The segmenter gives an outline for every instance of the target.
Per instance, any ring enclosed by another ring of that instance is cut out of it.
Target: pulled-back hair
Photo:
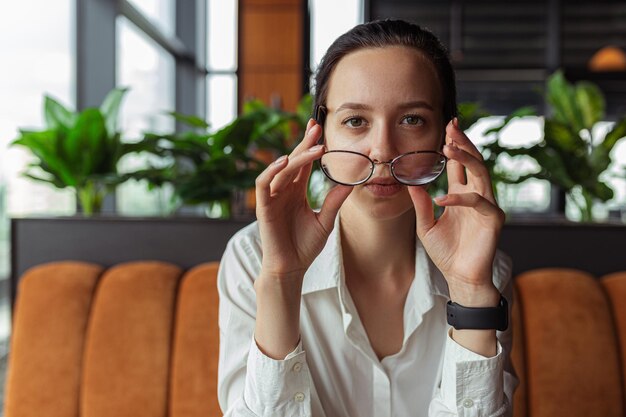
[[[419,50],[434,65],[441,87],[443,107],[442,111],[444,124],[457,115],[455,75],[446,49],[435,35],[431,32],[416,25],[402,20],[380,20],[358,25],[335,40],[322,59],[317,71],[315,79],[315,106],[326,104],[330,77],[338,62],[345,56],[354,51],[367,48],[380,48],[390,46],[403,46]]]

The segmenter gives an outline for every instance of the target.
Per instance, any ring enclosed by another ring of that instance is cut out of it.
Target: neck
[[[347,276],[355,276],[362,280],[379,282],[384,281],[395,281],[399,284],[413,277],[415,260],[415,214],[412,209],[397,218],[383,220],[340,212],[341,219],[340,226],[344,264]]]

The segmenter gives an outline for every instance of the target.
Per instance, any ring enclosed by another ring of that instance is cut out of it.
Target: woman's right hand
[[[284,156],[278,159],[263,171],[256,180],[256,197],[257,203],[256,212],[262,243],[263,254],[261,279],[302,279],[305,272],[323,248],[333,227],[335,218],[340,207],[351,192],[352,187],[336,185],[328,194],[320,211],[316,212],[311,209],[307,200],[307,188],[313,162],[324,154],[324,145],[316,145],[322,133],[322,127],[312,119],[308,123],[304,138],[289,156]]]

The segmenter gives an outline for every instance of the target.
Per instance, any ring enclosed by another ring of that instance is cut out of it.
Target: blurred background
[[[146,132],[157,138],[176,132],[204,130],[209,144],[217,141],[216,132],[224,132],[243,115],[263,111],[265,128],[281,117],[296,123],[285,135],[295,132],[308,111],[306,94],[311,92],[310,80],[325,50],[336,37],[358,23],[381,18],[404,18],[432,30],[448,47],[457,72],[459,102],[466,104],[462,111],[467,133],[493,160],[493,172],[501,176],[497,186],[499,202],[510,216],[623,224],[626,219],[626,141],[616,140],[606,151],[610,161],[596,169],[574,164],[566,168],[585,172],[582,181],[570,172],[566,180],[558,180],[555,167],[540,166],[550,142],[546,119],[568,124],[557,104],[560,96],[572,101],[583,123],[567,136],[555,135],[551,144],[583,144],[584,159],[609,138],[620,139],[626,132],[615,132],[626,115],[626,3],[622,1],[550,1],[296,0],[27,0],[19,2],[0,2],[0,156],[0,334],[2,357],[6,356],[6,343],[10,330],[8,278],[10,274],[10,218],[46,216],[72,216],[81,211],[75,188],[43,183],[20,175],[30,166],[45,171],[32,148],[10,144],[26,131],[41,131],[52,127],[44,109],[46,95],[72,112],[100,106],[109,92],[119,86],[128,89],[120,105],[117,129],[122,143],[143,143],[145,152],[128,153],[116,165],[120,173],[141,173],[123,180],[103,199],[101,214],[144,217],[178,214],[225,217],[235,210],[215,209],[211,197],[187,198],[173,179],[160,171],[145,171],[159,166],[158,157],[170,162],[180,155],[155,149]],[[263,145],[246,142],[245,152],[263,150]],[[536,158],[518,154],[535,146]],[[282,146],[293,143],[283,137]],[[560,156],[568,164],[565,150]],[[247,105],[252,98],[260,102]]]

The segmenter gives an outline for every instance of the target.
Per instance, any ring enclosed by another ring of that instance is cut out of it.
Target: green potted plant
[[[544,119],[543,138],[539,143],[530,147],[513,149],[502,146],[497,140],[487,147],[495,154],[505,153],[513,156],[526,155],[532,158],[538,163],[539,171],[523,175],[503,172],[502,177],[504,181],[515,184],[520,183],[530,178],[544,179],[561,188],[578,207],[582,221],[593,221],[592,209],[594,200],[605,202],[613,198],[613,191],[601,178],[612,161],[610,153],[617,142],[626,135],[626,116],[618,120],[610,131],[604,135],[597,135],[594,126],[605,118],[605,101],[602,93],[597,86],[589,82],[581,81],[574,85],[568,82],[560,70],[548,78],[546,96],[550,112]],[[498,135],[501,127],[491,130]],[[511,120],[515,113],[507,118]]]
[[[172,184],[174,192],[172,205],[174,210],[184,205],[207,204],[212,215],[226,218],[231,216],[233,199],[237,198],[242,203],[242,194],[253,187],[255,179],[275,156],[290,152],[298,138],[303,134],[310,112],[311,96],[305,96],[300,103],[296,112],[288,112],[267,106],[258,100],[249,101],[244,106],[243,113],[225,127],[212,132],[208,123],[197,117],[171,112],[171,116],[188,128],[183,131],[166,134],[146,133],[141,141],[142,148],[168,161],[162,166],[152,166],[129,175],[138,180],[147,180],[149,187],[159,187],[165,184]],[[238,215],[251,215],[251,213],[239,213],[242,207],[237,207]]]
[[[33,180],[51,184],[58,188],[70,188],[75,191],[80,210],[86,217],[100,212],[104,197],[114,190],[116,186],[129,178],[129,174],[120,174],[117,169],[117,164],[121,157],[131,152],[141,151],[142,144],[121,143],[118,127],[119,108],[127,89],[119,88],[113,90],[108,94],[99,108],[88,108],[80,112],[71,111],[50,96],[44,97],[44,112],[46,127],[42,130],[20,129],[19,136],[10,144],[27,148],[38,160],[30,164],[22,174]]]
[[[505,183],[509,183],[509,178],[498,163],[497,160],[502,150],[490,144],[479,146],[479,147],[492,181],[494,194],[497,198],[498,192],[498,184]],[[477,122],[484,118],[492,116],[492,114],[488,111],[479,102],[464,102],[458,104],[458,114],[459,126],[462,131],[466,132],[472,128]],[[533,107],[524,107],[516,110],[495,127],[488,129],[480,134],[487,135],[503,130],[514,118],[535,114]],[[429,189],[432,195],[442,195],[447,193],[447,177],[445,171]]]

